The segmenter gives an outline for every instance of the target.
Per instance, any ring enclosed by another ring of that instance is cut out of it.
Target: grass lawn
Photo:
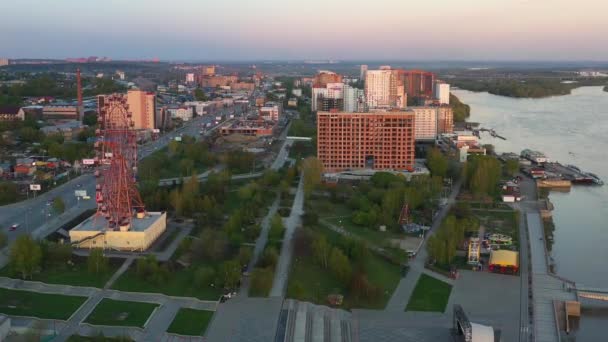
[[[186,308],[181,308],[166,332],[182,335],[202,336],[205,332],[213,316],[214,312],[212,311],[199,310]]]
[[[313,196],[310,202],[314,210],[319,216],[320,218],[335,217],[340,217],[344,220],[350,220],[353,214],[353,212],[346,204],[342,203],[333,203],[329,198],[322,196]]]
[[[46,294],[0,288],[0,312],[8,315],[29,316],[47,319],[51,319],[66,320],[85,302],[86,298],[82,297]]]
[[[452,287],[450,284],[444,282],[422,273],[419,279],[405,310],[408,311],[421,311],[444,312],[449,299]]]
[[[144,325],[155,308],[159,306],[158,304],[137,302],[120,301],[104,298],[95,308],[91,314],[86,318],[85,323],[96,325],[119,326],[131,326],[144,328]]]
[[[76,286],[80,286],[103,287],[110,278],[120,266],[122,260],[111,260],[107,272],[98,274],[89,273],[87,267],[86,258],[73,258],[75,264],[71,265],[66,264],[62,265],[50,265],[46,267],[40,272],[34,274],[31,280],[52,284],[62,284]],[[12,274],[8,266],[0,270],[0,276],[19,278],[17,274]]]
[[[173,272],[167,283],[160,285],[155,284],[142,279],[136,275],[135,265],[132,265],[129,270],[119,277],[112,287],[112,289],[134,292],[161,293],[174,296],[193,297],[205,300],[218,300],[222,292],[222,288],[215,288],[210,286],[204,287],[199,286],[193,283],[194,273],[198,266],[205,266],[202,264],[194,264],[187,268],[181,268]],[[214,267],[210,263],[208,266]]]

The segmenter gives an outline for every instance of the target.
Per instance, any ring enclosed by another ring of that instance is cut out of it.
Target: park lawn
[[[204,300],[218,300],[222,293],[222,289],[209,286],[203,287],[196,285],[193,281],[194,273],[199,266],[206,266],[213,267],[213,264],[205,265],[201,263],[196,263],[187,268],[182,268],[171,273],[170,277],[166,283],[159,285],[140,278],[136,275],[135,265],[132,265],[129,270],[119,277],[112,287],[112,289],[131,292],[160,293],[172,296],[185,297],[193,297]]]
[[[183,335],[200,336],[204,335],[208,325],[213,317],[214,313],[213,311],[199,310],[187,308],[181,308],[178,312],[173,321],[167,330],[168,333]]]
[[[367,241],[379,247],[383,247],[389,243],[391,238],[400,239],[407,237],[405,234],[399,234],[388,231],[382,232],[378,230],[374,230],[370,228],[357,225],[353,223],[349,217],[343,218],[334,217],[325,219],[328,222],[336,226],[343,228],[355,236],[365,241]]]
[[[91,314],[85,319],[85,322],[93,325],[120,326],[130,326],[143,328],[148,319],[154,310],[160,304],[138,302],[120,301],[104,298],[95,308]]]
[[[294,259],[293,258],[288,282],[287,297],[303,301],[314,302],[312,303],[327,305],[327,296],[331,294],[342,294],[346,296],[346,290],[338,279],[327,269],[325,269],[313,262],[312,258]],[[296,283],[300,285],[301,292],[296,294],[295,287]]]
[[[451,285],[422,273],[417,282],[416,286],[404,311],[421,311],[444,312],[449,299],[452,287]]]
[[[0,312],[9,315],[36,317],[46,319],[66,320],[85,302],[86,298],[82,297],[61,295],[37,293],[33,292],[0,288]]]
[[[102,288],[116,271],[119,268],[122,261],[118,262],[114,260],[110,260],[107,272],[96,274],[88,272],[86,258],[73,258],[74,265],[49,265],[45,267],[38,273],[34,273],[31,280],[51,284],[58,284],[76,286],[86,286]],[[0,270],[0,276],[19,278],[19,276],[10,271],[8,266]]]
[[[313,194],[313,198],[310,202],[314,211],[314,212],[318,214],[320,218],[338,218],[344,221],[350,221],[353,215],[353,211],[344,203],[333,203],[329,198],[322,196],[314,196]]]
[[[365,262],[365,269],[366,269],[369,281],[376,286],[380,287],[383,295],[377,300],[366,304],[366,307],[377,309],[384,309],[390,298],[398,285],[401,278],[401,267],[388,261],[372,252]]]

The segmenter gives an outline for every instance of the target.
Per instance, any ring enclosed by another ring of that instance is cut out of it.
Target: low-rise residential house
[[[0,121],[23,121],[25,118],[25,113],[20,107],[16,106],[0,106]]]

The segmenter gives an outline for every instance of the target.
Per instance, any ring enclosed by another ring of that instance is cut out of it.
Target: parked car
[[[9,231],[14,231],[20,227],[20,224],[13,224],[9,229]]]

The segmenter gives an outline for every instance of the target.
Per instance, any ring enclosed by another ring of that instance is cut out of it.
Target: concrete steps
[[[353,342],[352,323],[352,314],[344,310],[330,308],[326,306],[317,305],[310,303],[288,299],[284,302],[280,321],[285,320],[284,327],[280,322],[278,329],[275,342]]]

